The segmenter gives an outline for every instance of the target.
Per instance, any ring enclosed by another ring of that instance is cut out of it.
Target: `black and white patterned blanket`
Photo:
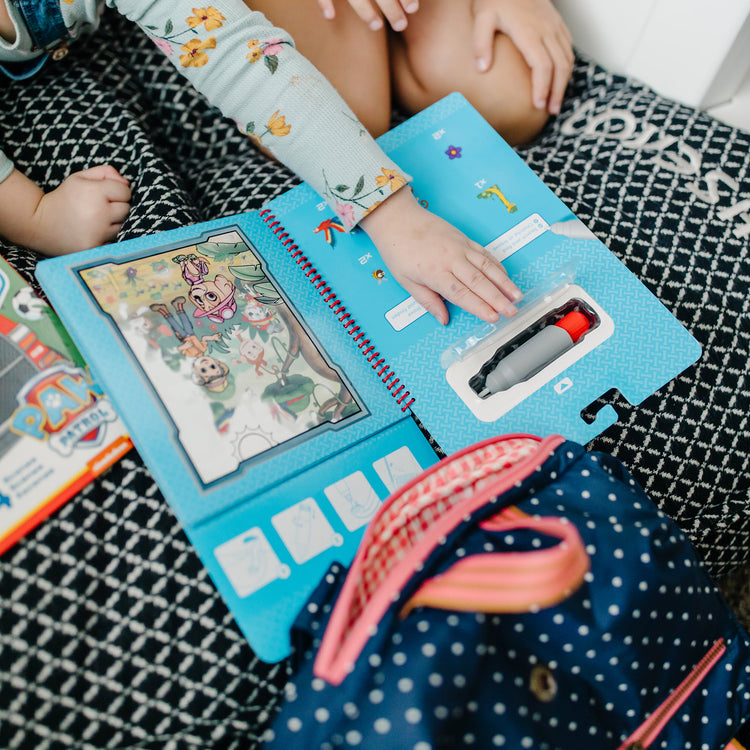
[[[619,456],[654,498],[689,533],[712,572],[718,576],[750,561],[750,387],[748,380],[750,325],[746,292],[750,284],[750,136],[662,98],[640,85],[579,59],[563,110],[534,144],[519,151],[530,166],[652,290],[692,332],[705,348],[700,362],[639,406],[615,401],[621,420],[591,445]],[[286,666],[259,663],[245,642],[140,458],[134,451],[0,558],[0,747],[45,750],[69,748],[233,749],[255,747],[279,698]],[[19,168],[40,183],[52,188],[70,172],[107,161],[114,164],[134,185],[134,207],[122,233],[122,239],[258,207],[296,183],[290,172],[259,157],[235,128],[199,99],[137,29],[109,12],[100,33],[28,83],[0,83],[0,138]],[[0,252],[32,281],[36,256],[0,240]]]

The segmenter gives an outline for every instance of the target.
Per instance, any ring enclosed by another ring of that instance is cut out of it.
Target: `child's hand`
[[[401,31],[408,25],[407,14],[415,13],[419,7],[419,0],[348,0],[350,5],[361,19],[373,30],[379,30],[383,25],[382,17],[385,17],[395,31]],[[323,11],[324,16],[329,19],[333,19],[335,15],[333,0],[318,0],[319,5]]]
[[[564,93],[572,71],[574,57],[570,32],[559,14],[549,0],[473,0],[474,24],[474,49],[480,71],[488,70],[492,64],[494,37],[497,31],[506,34],[518,48],[532,72],[532,91],[534,106],[554,114],[559,113]]]
[[[27,245],[48,255],[65,254],[105,244],[115,239],[123,221],[129,211],[131,192],[128,181],[111,165],[101,165],[70,175],[55,189],[41,197],[31,217],[30,240]]]
[[[420,206],[407,186],[400,189],[361,221],[360,226],[368,233],[394,277],[414,298],[443,324],[448,323],[448,312],[443,300],[447,300],[489,322],[496,322],[499,313],[510,317],[517,312],[512,302],[520,298],[521,293],[509,278],[503,267],[477,243],[472,241],[452,225]]]

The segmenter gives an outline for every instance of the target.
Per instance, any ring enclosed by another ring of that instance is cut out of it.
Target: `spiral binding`
[[[370,364],[405,413],[416,400],[400,381],[388,364],[356,322],[335,293],[300,249],[273,213],[267,207],[259,212],[261,217],[320,294],[348,333]]]

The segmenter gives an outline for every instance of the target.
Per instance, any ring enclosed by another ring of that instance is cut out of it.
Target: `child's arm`
[[[448,316],[439,296],[454,300],[492,321],[498,312],[508,309],[507,281],[498,277],[495,263],[477,260],[473,244],[455,228],[400,196],[408,179],[376,143],[326,78],[296,49],[289,33],[270,24],[263,14],[248,9],[241,0],[215,0],[215,5],[197,9],[189,0],[108,0],[130,19],[139,24],[187,78],[209,101],[325,198],[348,230],[372,212],[366,228],[398,281],[445,322]],[[470,282],[492,310],[462,289]],[[384,221],[388,214],[398,215],[398,221]]]
[[[347,0],[360,18],[373,30],[379,30],[383,25],[383,15],[395,31],[402,31],[408,23],[408,14],[416,13],[419,8],[419,0]],[[332,20],[335,16],[334,0],[317,0],[325,17]]]
[[[97,246],[114,240],[122,222],[129,210],[130,188],[127,180],[109,165],[103,165],[72,174],[57,188],[47,193],[18,170],[14,168],[0,184],[0,234],[12,242],[48,255],[60,255]]]

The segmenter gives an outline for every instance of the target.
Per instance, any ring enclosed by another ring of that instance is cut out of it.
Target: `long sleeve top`
[[[290,34],[272,25],[261,13],[249,10],[242,0],[217,0],[209,7],[195,8],[192,0],[106,0],[106,4],[113,7],[142,28],[191,84],[247,134],[261,144],[324,197],[347,229],[351,227],[389,195],[410,180],[383,152],[324,76],[303,56],[297,52]],[[95,30],[105,0],[46,0],[58,5],[70,40]],[[17,34],[13,43],[0,39],[0,62],[31,62],[46,51],[36,49],[22,13],[12,0],[8,0],[8,9]],[[0,150],[0,181],[10,173],[13,163]]]

